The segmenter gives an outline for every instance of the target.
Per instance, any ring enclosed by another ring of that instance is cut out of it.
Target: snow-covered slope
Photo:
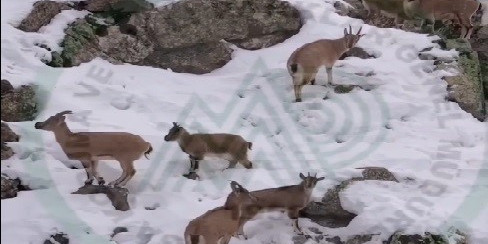
[[[340,195],[344,208],[359,215],[348,227],[335,229],[323,228],[305,219],[300,219],[301,226],[316,227],[331,235],[349,235],[382,232],[369,243],[378,243],[396,230],[403,230],[408,233],[437,232],[454,225],[467,232],[474,244],[488,243],[488,212],[486,208],[488,199],[487,124],[479,122],[454,103],[445,101],[446,83],[440,78],[450,73],[434,69],[433,61],[418,60],[417,53],[424,48],[433,47],[432,53],[444,56],[453,54],[442,50],[434,43],[435,37],[364,25],[364,36],[357,45],[376,55],[376,59],[349,58],[338,63],[334,70],[336,83],[361,85],[348,94],[330,94],[329,99],[322,100],[327,90],[324,86],[308,86],[304,88],[303,103],[294,103],[290,77],[286,70],[286,60],[294,50],[305,43],[322,38],[339,38],[350,23],[355,31],[362,25],[362,21],[336,15],[331,1],[311,0],[290,0],[302,13],[305,23],[300,32],[283,43],[266,49],[251,51],[235,48],[232,61],[220,69],[205,75],[178,74],[167,70],[129,65],[114,65],[100,59],[73,68],[50,68],[38,60],[49,53],[33,44],[44,43],[56,48],[68,23],[87,12],[64,11],[38,33],[25,33],[13,27],[29,12],[34,1],[2,1],[1,76],[16,85],[33,83],[40,87],[43,108],[37,119],[42,120],[62,110],[72,110],[75,114],[67,116],[67,122],[72,131],[125,131],[140,134],[155,148],[148,161],[144,158],[136,162],[136,175],[129,183],[131,210],[126,212],[115,211],[104,195],[74,195],[70,194],[83,184],[85,177],[84,169],[69,169],[79,162],[67,160],[51,133],[34,129],[33,122],[10,123],[12,129],[22,137],[20,143],[11,143],[17,155],[1,163],[2,173],[20,177],[23,182],[38,190],[20,192],[16,198],[1,201],[1,240],[7,243],[38,243],[57,231],[68,233],[72,243],[108,243],[113,229],[118,226],[127,226],[130,232],[116,235],[117,243],[181,243],[184,229],[188,222],[206,211],[222,204],[230,191],[229,180],[236,180],[251,190],[299,183],[298,173],[310,171],[327,176],[312,193],[317,199],[338,182],[360,174],[356,167],[381,166],[393,171],[399,179],[411,178],[400,183],[367,181],[354,183]],[[174,120],[191,132],[225,132],[239,134],[254,143],[251,155],[255,168],[249,171],[240,167],[220,172],[227,164],[220,160],[206,160],[201,163],[201,181],[192,181],[181,176],[189,167],[188,158],[175,143],[164,142],[163,138]],[[231,243],[291,243],[293,233],[291,223],[284,214],[271,214],[250,222],[244,227],[249,237],[248,241],[232,239]],[[109,181],[119,176],[121,170],[116,162],[106,161],[100,164],[101,175]],[[325,84],[325,70],[320,70],[318,84]]]

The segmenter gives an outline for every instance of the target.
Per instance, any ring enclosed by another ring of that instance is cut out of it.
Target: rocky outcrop
[[[398,182],[394,175],[385,168],[377,167],[363,167],[362,177],[356,177],[342,182],[326,192],[321,202],[311,202],[305,209],[301,211],[301,216],[309,218],[320,225],[333,228],[343,227],[347,226],[356,215],[344,209],[341,204],[339,195],[341,191],[348,187],[352,183],[358,181],[370,180],[393,181]]]
[[[8,176],[2,173],[1,178],[1,199],[4,199],[16,197],[19,191],[30,190],[30,188],[21,184],[21,180],[17,178],[13,179]]]
[[[483,122],[485,116],[484,109],[484,92],[483,85],[480,74],[481,73],[480,64],[478,57],[478,53],[472,50],[470,43],[462,39],[450,39],[446,41],[446,49],[455,49],[459,52],[459,56],[457,60],[457,65],[458,75],[445,77],[445,79],[448,84],[448,100],[458,103],[461,108]]]
[[[8,122],[12,122],[29,121],[34,119],[37,113],[37,103],[33,86],[24,85],[20,87],[1,96],[1,120]]]
[[[39,1],[33,4],[33,9],[26,18],[23,19],[18,27],[20,30],[28,32],[37,32],[41,27],[50,23],[51,19],[58,14],[63,10],[71,9],[70,4],[65,2],[43,1]]]
[[[477,52],[480,65],[480,70],[481,80],[483,84],[485,108],[485,114],[487,113],[488,107],[488,26],[483,26],[475,31],[470,41],[473,50]]]
[[[13,132],[10,128],[6,123],[2,122],[1,125],[1,160],[5,160],[11,157],[14,153],[12,149],[8,146],[7,146],[6,142],[18,142],[19,140],[19,136]]]
[[[130,208],[127,198],[129,191],[125,188],[117,187],[113,187],[106,185],[84,185],[71,194],[84,194],[82,195],[91,194],[106,194],[109,199],[112,203],[116,210],[125,211],[129,210]]]
[[[52,235],[51,235],[49,239],[47,239],[42,243],[45,244],[69,244],[69,239],[67,235],[68,234],[62,233],[57,233]]]
[[[121,1],[98,1],[88,1],[84,8],[94,12],[111,10],[95,15],[90,16],[71,25],[66,31],[66,37],[61,45],[63,49],[62,53],[54,53],[50,66],[75,66],[91,60],[97,56],[116,64],[127,63],[163,68],[168,68],[176,72],[185,72],[198,74],[207,73],[226,64],[231,58],[232,51],[230,43],[242,48],[253,50],[272,46],[285,40],[298,32],[302,24],[299,12],[287,2],[276,0],[253,1],[249,0],[238,1],[230,0],[191,0],[181,1],[156,9],[147,10],[143,8],[130,12],[125,20],[121,20],[111,12],[116,4],[123,5]]]
[[[91,12],[108,12],[131,13],[139,12],[151,9],[155,6],[153,4],[144,0],[88,0],[84,2],[82,8]]]
[[[12,85],[11,85],[9,81],[2,79],[1,82],[1,95],[3,96],[5,94],[11,93],[14,89]]]

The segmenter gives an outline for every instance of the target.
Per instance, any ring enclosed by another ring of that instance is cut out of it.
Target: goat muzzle
[[[43,125],[44,124],[40,122],[36,122],[34,126],[36,130],[37,129],[41,129]]]

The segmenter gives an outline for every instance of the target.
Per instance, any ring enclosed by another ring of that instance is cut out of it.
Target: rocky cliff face
[[[206,73],[221,67],[231,60],[231,45],[250,50],[269,47],[282,42],[299,31],[302,25],[299,11],[286,2],[277,0],[264,0],[260,1],[248,0],[241,1],[225,0],[189,0],[177,2],[157,9],[141,0],[93,0],[86,3],[76,5],[78,9],[85,9],[93,13],[82,20],[76,21],[66,31],[66,36],[62,43],[63,51],[52,55],[51,66],[60,67],[76,66],[89,61],[98,56],[116,64],[126,63],[171,69],[176,72],[183,72],[199,74]],[[33,22],[37,15],[33,14],[24,21]]]

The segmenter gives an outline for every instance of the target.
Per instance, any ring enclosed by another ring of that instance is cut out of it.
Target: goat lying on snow
[[[193,172],[198,169],[200,160],[204,159],[204,157],[218,157],[229,161],[229,165],[228,168],[234,168],[238,162],[248,169],[252,168],[252,162],[247,157],[248,149],[252,149],[252,143],[245,140],[240,135],[224,134],[190,134],[182,127],[175,122],[173,122],[173,126],[164,138],[165,141],[177,141],[182,151],[190,155],[189,156],[191,165],[190,172]]]
[[[332,72],[332,68],[337,60],[347,51],[356,45],[356,44],[363,35],[360,34],[362,26],[356,34],[352,34],[352,29],[349,25],[349,33],[345,27],[344,32],[344,37],[337,39],[323,39],[310,43],[304,45],[293,52],[287,62],[287,68],[289,73],[292,77],[293,81],[296,102],[301,102],[301,91],[304,85],[311,83],[313,86],[315,83],[315,77],[320,67],[325,65],[328,77],[328,84],[333,84]]]
[[[65,122],[65,115],[73,113],[70,111],[64,111],[48,118],[45,122],[36,122],[34,128],[53,132],[57,141],[68,158],[72,160],[80,160],[85,168],[88,178],[84,184],[92,184],[95,177],[101,186],[106,182],[97,172],[98,160],[117,160],[124,171],[119,178],[109,183],[109,185],[123,186],[133,177],[136,172],[133,165],[133,161],[137,160],[144,154],[146,158],[152,150],[151,144],[143,140],[141,136],[123,132],[84,132],[72,133]]]
[[[283,210],[287,211],[289,218],[294,220],[294,231],[303,234],[303,233],[298,224],[299,211],[306,207],[310,201],[312,192],[318,181],[324,180],[324,177],[317,178],[316,175],[312,176],[309,173],[306,178],[301,172],[299,175],[302,180],[300,184],[260,190],[249,192],[257,200],[255,205],[249,205],[246,210],[242,211],[241,218],[241,224],[239,227],[239,234],[244,235],[243,228],[244,223],[253,218],[261,212],[277,210]],[[232,208],[237,200],[230,194],[224,206],[227,208]]]
[[[213,209],[208,211],[190,222],[184,232],[185,244],[219,244],[226,244],[230,242],[231,237],[237,235],[240,226],[245,223],[245,219],[241,219],[241,216],[246,214],[247,209],[251,206],[255,205],[257,199],[244,188],[236,182],[232,180],[231,185],[232,191],[227,198],[232,198],[231,202],[226,206]]]

